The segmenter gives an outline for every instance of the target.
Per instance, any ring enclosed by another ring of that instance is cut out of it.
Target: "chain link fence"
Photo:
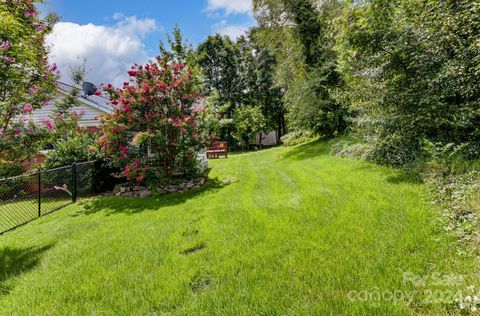
[[[0,234],[25,224],[41,216],[51,213],[64,207],[76,201],[77,197],[88,196],[95,193],[95,167],[96,162],[86,162],[64,167],[47,170],[40,170],[34,173],[5,179],[0,179]]]

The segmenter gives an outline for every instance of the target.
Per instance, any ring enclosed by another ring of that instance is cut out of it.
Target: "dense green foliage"
[[[331,156],[326,145],[317,142],[294,148],[279,148],[212,161],[211,181],[202,189],[153,199],[129,199],[105,197],[85,201],[40,219],[2,237],[0,286],[3,290],[0,300],[0,309],[5,314],[53,314],[80,314],[132,315],[153,314],[184,315],[412,315],[460,315],[459,303],[473,293],[468,286],[478,287],[477,262],[452,250],[452,240],[439,223],[437,210],[429,203],[422,202],[426,197],[423,185],[404,181],[400,173],[370,164]],[[463,295],[457,303],[453,300],[455,295]]]
[[[362,130],[373,138],[376,152],[375,157],[382,162],[400,165],[416,159],[428,141],[440,146],[451,144],[452,151],[461,147],[463,155],[467,158],[479,157],[479,124],[480,76],[480,46],[478,35],[480,28],[480,5],[472,1],[425,0],[421,1],[402,0],[398,1],[372,1],[360,6],[346,6],[337,51],[342,52],[341,69],[346,81],[345,97],[349,99],[351,107],[359,112],[358,121],[362,122]]]
[[[256,19],[260,22],[261,40],[277,57],[276,83],[285,89],[285,104],[289,111],[291,127],[311,130],[323,136],[333,136],[344,130],[346,120],[352,122],[353,131],[373,146],[371,158],[381,163],[401,166],[431,156],[426,147],[445,148],[467,159],[476,158],[480,152],[479,132],[480,66],[480,4],[474,1],[430,0],[413,0],[325,1],[255,0]]]
[[[66,166],[70,165],[75,162],[83,162],[95,160],[100,158],[100,154],[93,146],[97,137],[97,135],[85,133],[77,133],[79,134],[71,135],[65,139],[60,139],[52,144],[53,150],[49,151],[47,158],[44,164],[44,168],[48,169]]]
[[[129,72],[130,82],[125,82],[122,88],[115,88],[111,85],[106,85],[104,89],[115,106],[113,113],[103,116],[101,120],[102,135],[97,142],[103,153],[114,167],[122,168],[121,176],[138,183],[146,182],[155,185],[166,178],[170,178],[175,175],[194,175],[197,171],[196,159],[198,151],[204,147],[204,136],[199,125],[203,111],[195,106],[201,96],[195,80],[188,66],[178,61],[172,55],[168,54],[149,61],[146,65],[134,65]]]
[[[30,114],[33,110],[41,108],[47,101],[51,99],[55,90],[55,80],[57,76],[57,70],[55,65],[49,66],[47,59],[48,51],[44,44],[46,34],[50,31],[53,24],[56,20],[55,16],[40,17],[35,6],[37,1],[26,1],[6,0],[0,2],[0,158],[7,160],[24,160],[40,148],[43,131],[30,121]]]
[[[265,123],[265,119],[261,111],[258,107],[241,107],[236,110],[233,120],[236,130],[236,135],[247,144],[253,139],[260,133],[265,130],[266,125]]]
[[[338,10],[338,5],[332,1],[326,1],[321,8],[317,8],[314,3],[308,0],[295,1],[287,0],[272,1],[268,0],[254,1],[259,23],[260,40],[277,57],[278,65],[275,70],[276,84],[285,91],[284,103],[287,109],[290,128],[294,130],[309,130],[326,138],[330,138],[343,132],[347,126],[345,119],[347,112],[346,106],[334,98],[336,92],[343,84],[341,77],[337,69],[337,57],[333,49],[334,45],[334,33],[330,21]]]
[[[273,76],[276,60],[263,45],[259,43],[254,35],[257,30],[253,29],[247,36],[240,36],[235,43],[229,38],[218,35],[210,36],[198,46],[197,53],[198,62],[205,78],[204,82],[205,92],[212,110],[216,113],[219,119],[219,125],[216,131],[218,137],[235,144],[239,139],[248,142],[244,132],[238,132],[244,129],[236,125],[233,118],[237,117],[236,123],[239,117],[246,113],[245,107],[259,110],[265,119],[261,130],[264,134],[276,130],[278,138],[286,132],[285,109],[282,100],[282,93],[280,88],[275,85]],[[243,111],[244,113],[236,115],[236,111]],[[257,128],[256,132],[260,132]]]

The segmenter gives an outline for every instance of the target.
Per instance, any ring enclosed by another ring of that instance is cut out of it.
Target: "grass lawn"
[[[6,231],[38,218],[38,198],[32,197],[26,197],[28,198],[21,199],[11,202],[0,202],[0,232]],[[41,214],[47,214],[67,205],[71,203],[71,196],[60,196],[54,197],[42,197],[41,206]]]
[[[316,142],[289,149],[283,148],[232,156],[228,159],[212,161],[211,182],[200,190],[154,199],[133,200],[109,197],[85,200],[0,237],[0,311],[6,315],[41,314],[152,315],[163,314],[186,315],[313,315],[432,314],[461,313],[454,304],[431,303],[439,294],[448,299],[449,294],[477,284],[474,258],[462,254],[461,249],[443,230],[438,210],[427,201],[425,188],[394,171],[366,163],[330,156],[326,144]],[[462,280],[450,278],[464,275]]]

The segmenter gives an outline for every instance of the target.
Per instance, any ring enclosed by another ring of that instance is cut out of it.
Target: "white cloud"
[[[208,0],[207,10],[211,12],[219,10],[224,10],[227,15],[232,14],[239,14],[250,13],[252,10],[252,0]]]
[[[245,34],[252,25],[250,24],[228,24],[227,20],[223,20],[213,25],[212,27],[215,33],[219,33],[219,34],[228,36],[229,37],[234,40],[238,38],[240,36]]]
[[[153,19],[139,19],[135,16],[127,17],[117,12],[113,18],[118,22],[113,26],[106,26],[90,24],[82,25],[66,22],[60,22],[55,25],[52,33],[48,35],[47,42],[51,47],[50,61],[56,63],[64,76],[61,80],[68,81],[69,66],[77,65],[86,59],[87,75],[86,79],[96,84],[105,83],[111,83],[118,86],[128,77],[127,72],[132,64],[145,62],[150,58],[141,39],[149,33],[162,30]]]

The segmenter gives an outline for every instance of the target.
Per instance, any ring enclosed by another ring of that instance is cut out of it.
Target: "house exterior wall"
[[[85,113],[80,117],[79,124],[80,127],[98,127],[101,122],[96,118],[106,113],[86,104],[82,104],[80,107],[75,107],[71,110],[80,113]],[[44,120],[52,117],[53,113],[55,109],[55,102],[59,100],[63,96],[57,96],[56,98],[44,106],[40,109],[32,112],[32,118],[35,123],[39,124]]]
[[[277,133],[276,131],[272,131],[271,133],[265,134],[262,135],[262,140],[261,145],[266,146],[273,146],[277,145]],[[255,144],[260,144],[260,135],[257,135],[256,139],[255,140]]]

